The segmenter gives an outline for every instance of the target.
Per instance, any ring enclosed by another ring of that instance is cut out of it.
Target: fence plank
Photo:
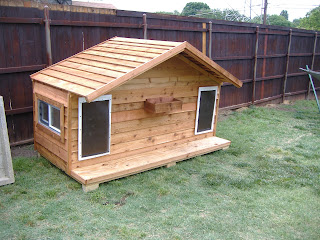
[[[205,53],[224,68],[244,82],[243,88],[237,89],[229,84],[223,84],[220,102],[221,107],[235,108],[252,104],[278,99],[280,94],[284,97],[308,93],[307,74],[299,72],[298,67],[313,63],[313,70],[320,70],[319,51],[317,51],[317,32],[299,29],[292,29],[292,36],[291,50],[288,54],[288,28],[271,26],[259,25],[259,34],[257,30],[257,24],[231,22],[200,18],[163,15],[148,13],[148,38],[153,39],[175,41],[186,41]],[[11,144],[28,141],[33,138],[32,129],[32,112],[30,112],[32,101],[31,81],[28,75],[48,65],[46,60],[43,7],[35,8],[14,7],[0,6],[1,10],[5,15],[0,17],[0,51],[4,53],[0,55],[0,94],[4,95]],[[106,11],[83,9],[72,7],[61,8],[52,5],[50,12],[52,55],[53,63],[57,62],[114,36],[144,38],[143,25],[143,12],[134,12],[118,10]],[[210,20],[212,24],[212,31],[208,33]],[[87,61],[91,59],[84,56],[78,56]],[[98,56],[88,55],[88,57],[100,58]],[[284,82],[287,87],[283,93]]]

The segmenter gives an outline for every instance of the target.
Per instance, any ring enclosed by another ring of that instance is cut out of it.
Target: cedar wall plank
[[[174,141],[192,137],[194,136],[194,130],[195,129],[191,128],[189,129],[180,131],[174,130],[170,133],[161,135],[153,136],[148,137],[143,139],[127,142],[115,144],[111,145],[111,150],[109,151],[115,154],[120,153],[128,151],[132,151],[137,149],[141,149],[147,147],[164,143],[168,142],[172,142]]]
[[[41,156],[45,157],[47,159],[56,166],[64,171],[66,171],[66,162],[54,154],[53,155],[52,151],[45,148],[36,142],[35,145],[36,150],[41,154]]]
[[[159,65],[151,70],[107,93],[112,95],[112,104],[111,147],[110,155],[78,162],[78,135],[77,131],[78,127],[78,108],[76,100],[72,104],[72,164],[72,168],[84,166],[105,161],[116,157],[120,158],[161,147],[169,146],[184,141],[190,141],[207,137],[212,136],[212,133],[198,135],[194,135],[196,112],[196,105],[198,92],[198,88],[202,86],[215,86],[217,84],[197,71],[192,69],[185,63],[179,59],[173,58]],[[157,97],[160,96],[172,96],[179,99],[183,102],[183,107],[180,111],[161,114],[155,114],[147,113],[144,109],[144,100],[147,98]],[[183,70],[188,74],[181,75]]]
[[[135,102],[144,101],[149,98],[152,98],[164,96],[185,97],[197,96],[198,92],[199,85],[190,85],[192,86],[178,87],[169,87],[155,88],[143,89],[131,90],[115,91],[111,91],[113,104],[118,104],[122,103]]]
[[[172,124],[164,125],[160,126],[156,128],[154,127],[131,131],[112,135],[111,144],[113,145],[126,142],[151,137],[149,136],[154,136],[166,134],[170,133],[174,128],[174,131],[177,131],[189,129],[194,129],[195,125],[194,124],[194,120],[189,120],[191,121],[186,121]]]
[[[120,112],[116,112],[111,115],[111,119],[112,123],[116,123],[121,122],[134,120],[139,119],[149,118],[153,118],[158,116],[161,114],[155,113],[151,113],[144,110],[146,109],[136,109],[138,110],[133,110]],[[170,114],[178,113],[180,112],[195,111],[196,109],[196,103],[187,103],[182,105],[182,109],[181,110],[171,111]],[[168,115],[165,113],[160,113],[163,115]]]
[[[67,153],[66,149],[64,149],[60,147],[56,144],[48,139],[48,138],[41,135],[36,132],[35,131],[36,141],[37,143],[42,146],[49,150],[58,157],[66,162],[67,162]]]
[[[134,120],[116,123],[112,124],[111,133],[112,134],[127,132],[134,130],[142,129],[151,127],[155,127],[155,128],[160,125],[164,125],[173,123],[177,123],[190,120],[195,119],[196,115],[196,111],[186,111],[188,112],[173,113],[175,114],[157,116],[157,117]]]
[[[67,130],[68,124],[67,126],[68,118],[67,112],[68,102],[68,93],[65,91],[34,81],[34,93],[35,93],[48,98],[55,102],[60,103],[64,105],[64,130],[65,134],[64,137],[66,141],[62,142],[52,137],[44,131],[42,131],[40,127],[35,127],[34,132],[36,147],[39,152],[45,157],[49,159],[53,164],[57,165],[61,169],[65,170],[66,163],[68,158],[67,151],[68,132]],[[34,121],[37,122],[38,120],[37,116],[38,112],[38,109],[35,109],[35,114]]]
[[[35,81],[34,82],[34,92],[52,99],[53,100],[63,104],[64,106],[68,106],[67,95],[68,93],[69,92],[58,89],[56,89],[48,85]]]

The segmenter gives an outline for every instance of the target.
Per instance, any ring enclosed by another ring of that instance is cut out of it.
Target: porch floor
[[[216,137],[212,137],[185,143],[167,148],[163,148],[119,159],[107,161],[105,162],[85,167],[77,168],[71,171],[71,175],[73,177],[84,185],[96,184],[105,182],[130,175],[145,171],[162,166],[171,166],[176,162],[191,158],[200,155],[226,148],[230,145],[231,141]]]

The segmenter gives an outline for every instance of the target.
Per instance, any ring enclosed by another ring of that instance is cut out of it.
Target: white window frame
[[[213,129],[215,121],[215,115],[217,104],[217,100],[218,86],[211,86],[209,87],[199,87],[198,92],[197,109],[195,127],[195,135],[203,134],[206,133],[213,132]],[[212,91],[215,90],[215,101],[212,116],[211,128],[209,130],[203,131],[198,132],[198,128],[199,114],[200,108],[201,92],[206,91]]]
[[[109,102],[109,127],[108,125],[109,131],[109,141],[108,152],[85,157],[82,157],[82,104],[87,102],[85,98],[83,97],[79,97],[78,102],[78,160],[80,161],[98,157],[103,156],[110,154],[111,130],[111,109],[112,103],[111,105],[112,99],[112,95],[104,95],[98,98],[91,102],[101,101],[105,101],[108,100]]]
[[[60,109],[56,107],[49,104],[49,112],[48,110],[49,116],[49,127],[56,131],[60,133],[61,132],[60,129],[59,129],[52,125],[52,109],[55,109],[59,111],[60,114]],[[59,124],[60,122],[60,117],[59,119]],[[61,129],[61,126],[60,127]]]
[[[57,128],[52,125],[52,116],[53,116],[51,112],[52,112],[52,108],[53,108],[59,111],[60,115],[61,113],[60,109],[42,100],[38,99],[38,120],[39,118],[38,122],[42,125],[54,131],[55,132],[60,134],[62,130]],[[48,108],[48,121],[44,119],[42,114],[42,118],[40,114],[41,110],[41,102],[47,104]],[[60,123],[60,119],[59,117],[59,121]],[[61,126],[59,127],[61,128]]]

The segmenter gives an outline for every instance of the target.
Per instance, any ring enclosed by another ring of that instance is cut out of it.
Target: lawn
[[[56,168],[43,158],[15,158],[13,162],[16,182],[0,188],[0,239],[291,239],[320,239],[320,116],[315,101],[299,101],[291,105],[279,105],[275,107],[252,107],[240,112],[234,112],[219,122],[217,136],[231,140],[232,144],[228,150],[216,152],[182,162],[171,168],[160,168],[100,185],[98,190],[88,193],[82,192],[81,185]]]

